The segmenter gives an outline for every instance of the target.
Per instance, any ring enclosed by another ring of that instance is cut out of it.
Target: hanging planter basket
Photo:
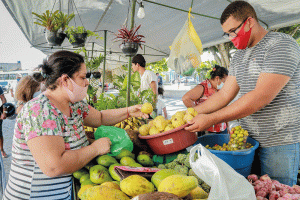
[[[85,45],[86,40],[88,33],[75,33],[74,35],[73,33],[74,39],[75,40],[71,40],[70,43],[72,44],[73,48],[84,47]]]
[[[124,42],[126,43],[122,43],[120,46],[123,53],[127,56],[135,56],[138,51],[139,45],[139,43],[129,42]]]
[[[59,32],[51,32],[47,30],[45,33],[45,36],[49,46],[61,46],[61,45],[63,42],[66,36],[66,34],[61,32],[57,33]]]

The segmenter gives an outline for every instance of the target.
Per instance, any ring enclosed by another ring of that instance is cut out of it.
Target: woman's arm
[[[196,86],[191,90],[186,93],[182,98],[182,100],[184,104],[187,108],[191,107],[195,107],[196,105],[195,106],[195,101],[202,97],[202,96],[204,92],[204,87],[202,85],[198,85]]]
[[[140,105],[136,105],[130,107],[115,109],[99,111],[94,108],[91,107],[88,115],[84,120],[84,125],[87,126],[95,127],[96,128],[102,125],[106,125],[111,126],[109,125],[114,125],[128,118],[129,117],[139,117],[148,118],[148,115],[145,114],[140,111],[142,106]]]
[[[80,169],[86,165],[94,158],[99,155],[107,154],[110,150],[110,142],[109,138],[102,138],[97,140],[90,145],[76,150],[65,150],[65,145],[63,137],[59,136],[40,136],[30,139],[27,143],[29,148],[35,160],[44,174],[50,177],[54,177],[67,174],[70,174]]]

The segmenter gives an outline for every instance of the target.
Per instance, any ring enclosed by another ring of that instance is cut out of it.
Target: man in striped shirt
[[[221,24],[225,37],[230,39],[238,50],[236,52],[231,61],[229,75],[222,89],[217,93],[212,96],[206,101],[195,108],[199,114],[190,122],[192,125],[186,129],[192,131],[201,131],[206,129],[214,124],[239,119],[243,128],[249,131],[250,136],[260,142],[259,154],[261,175],[268,174],[270,177],[290,186],[296,184],[299,164],[300,121],[300,48],[296,41],[288,35],[281,33],[269,32],[262,27],[259,23],[254,9],[250,4],[244,1],[233,1],[223,12],[221,18]],[[231,104],[227,105],[238,95],[239,99]]]

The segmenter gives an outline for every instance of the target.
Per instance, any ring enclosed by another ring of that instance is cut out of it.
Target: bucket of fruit
[[[172,116],[170,120],[166,119],[162,116],[158,116],[147,124],[143,125],[139,128],[139,138],[145,140],[153,152],[158,155],[168,154],[176,152],[186,148],[194,144],[197,140],[197,134],[183,129],[188,126],[187,122],[194,118],[193,117],[197,115],[197,113],[193,108],[189,108],[184,111],[178,111]]]
[[[257,141],[247,136],[245,141],[245,136],[241,137],[240,133],[232,136],[233,132],[232,134],[218,134],[206,135],[199,137],[195,145],[200,143],[207,148],[210,152],[214,154],[218,157],[223,160],[234,169],[239,173],[246,177],[250,174],[251,169],[254,158],[255,152],[259,145]],[[243,138],[243,141],[240,141],[239,138]],[[243,130],[238,128],[237,130]]]

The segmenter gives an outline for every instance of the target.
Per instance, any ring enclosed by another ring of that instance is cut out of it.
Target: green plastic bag
[[[133,148],[133,143],[125,130],[123,129],[112,126],[103,126],[103,125],[99,127],[94,134],[96,140],[100,138],[107,137],[109,138],[112,144],[110,153],[108,155],[112,156],[116,156],[119,154],[122,149],[126,149],[132,152]]]

